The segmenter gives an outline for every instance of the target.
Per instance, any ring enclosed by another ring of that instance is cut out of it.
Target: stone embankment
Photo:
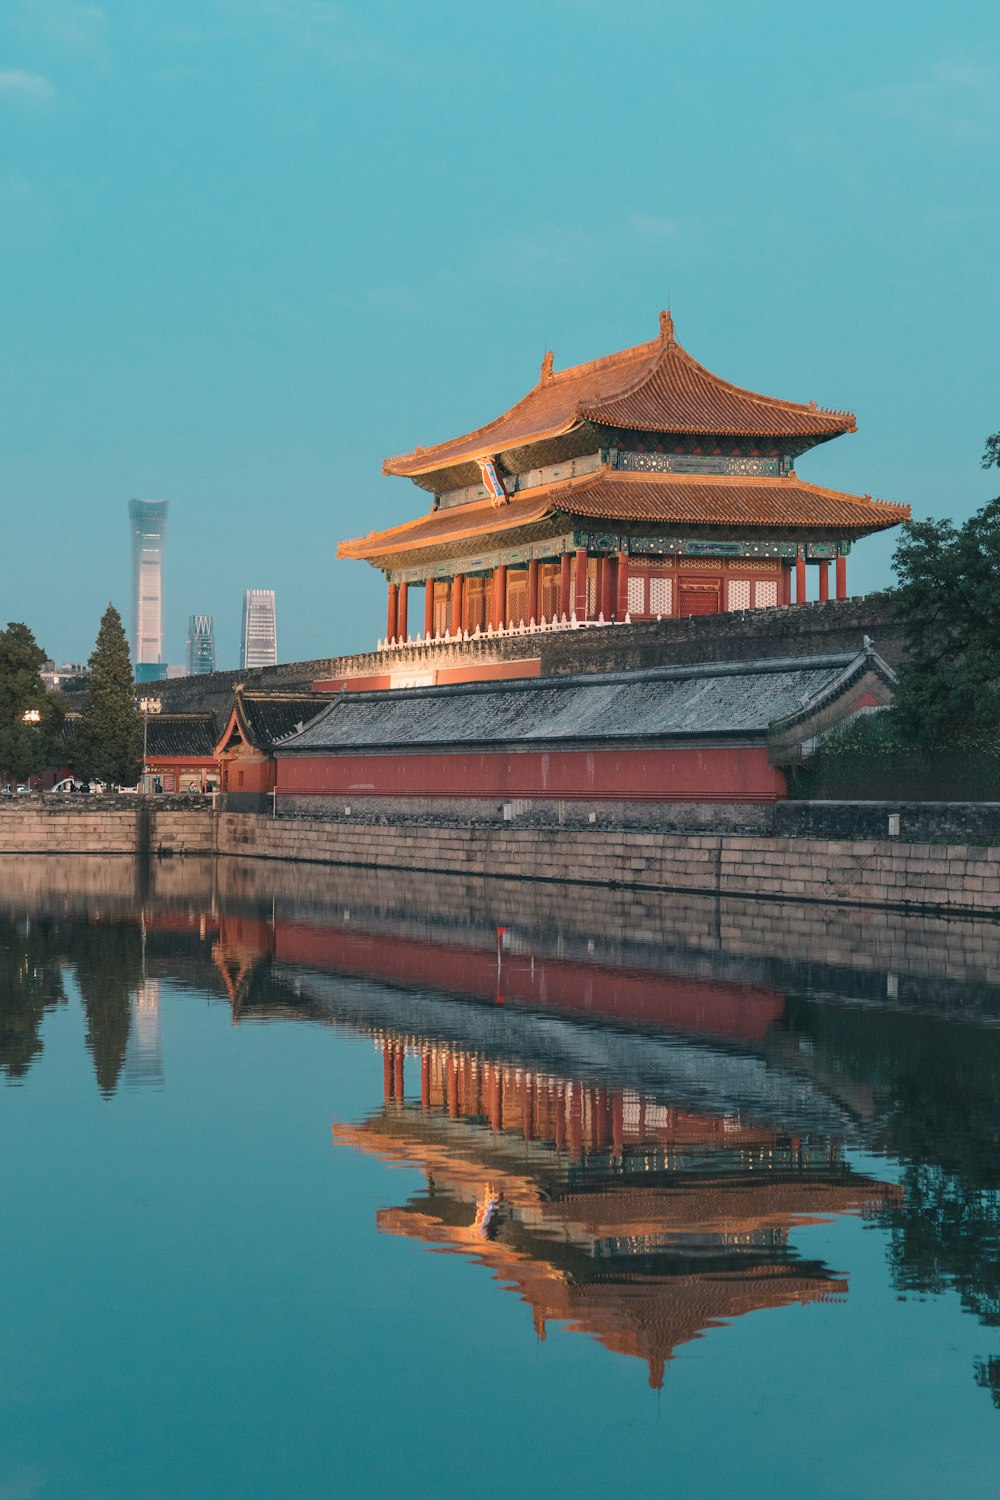
[[[84,797],[35,796],[4,800],[0,805],[0,853],[162,854],[213,853],[214,831],[209,799],[200,797],[156,799],[120,795],[96,798]]]
[[[221,814],[216,848],[220,854],[406,870],[515,878],[819,902],[931,907],[1000,914],[1000,846],[946,845],[869,840],[790,839],[702,834],[688,836],[610,828],[552,830],[506,826],[445,827],[423,824],[361,824]]]
[[[1000,843],[905,841],[901,838],[846,839],[705,833],[687,834],[611,826],[553,829],[499,822],[463,826],[453,823],[268,818],[260,815],[215,812],[203,799],[108,799],[62,803],[49,799],[26,799],[0,806],[0,853],[197,855],[212,854],[356,867],[399,873],[408,871],[706,894],[716,897],[764,897],[775,900],[930,909],[1000,916]]]

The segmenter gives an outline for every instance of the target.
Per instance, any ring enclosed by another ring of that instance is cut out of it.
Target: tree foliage
[[[59,695],[47,691],[39,673],[47,658],[29,627],[22,622],[11,622],[0,633],[0,768],[12,779],[22,780],[43,770],[46,766],[59,764],[66,755],[58,739],[66,715]],[[25,721],[25,713],[38,712],[38,722]]]
[[[992,740],[1000,733],[1000,498],[993,500],[958,528],[949,520],[932,519],[907,525],[895,552],[894,564],[898,580],[895,602],[904,624],[907,662],[895,699],[894,714],[903,738],[911,744],[940,746]],[[1000,464],[1000,435],[988,438],[983,465]]]
[[[90,657],[85,700],[77,737],[76,766],[82,774],[112,784],[132,786],[137,782],[141,771],[142,731],[141,719],[134,700],[134,682],[127,640],[119,613],[110,603],[102,617],[95,647]]]

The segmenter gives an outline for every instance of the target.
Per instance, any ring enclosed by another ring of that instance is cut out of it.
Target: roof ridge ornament
[[[661,310],[659,315],[660,329],[660,339],[666,343],[673,343],[675,340],[674,325],[671,310]]]
[[[544,354],[541,366],[539,384],[543,386],[549,383],[553,375],[554,351],[548,350]]]

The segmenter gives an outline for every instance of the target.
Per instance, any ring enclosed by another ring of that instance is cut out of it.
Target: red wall
[[[572,961],[504,954],[499,969],[495,949],[470,949],[422,940],[280,922],[275,926],[275,955],[279,960],[308,967],[426,987],[466,997],[488,998],[502,1004],[519,1004],[613,1018],[618,1021],[660,1025],[760,1044],[784,1012],[784,997],[773,991],[740,984],[700,980],[671,974],[614,969]]]
[[[280,757],[278,764],[278,795],[500,798],[577,798],[604,800],[673,800],[770,802],[787,794],[783,773],[769,764],[766,747],[708,748],[494,751],[447,753],[400,753]]]
[[[530,658],[465,666],[428,668],[425,672],[418,666],[398,666],[394,672],[358,677],[343,677],[314,680],[312,689],[317,692],[385,690],[391,688],[393,675],[399,676],[430,677],[435,685],[485,680],[504,680],[540,677],[541,673],[541,658]]]

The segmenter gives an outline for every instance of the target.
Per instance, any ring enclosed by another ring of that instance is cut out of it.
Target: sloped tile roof
[[[538,383],[523,399],[497,419],[461,437],[384,460],[383,471],[388,474],[415,476],[560,435],[584,420],[619,428],[648,431],[739,436],[812,438],[818,441],[855,429],[854,415],[756,394],[723,380],[695,361],[675,340],[670,313],[661,314],[661,337],[595,361],[552,373],[548,359]]]
[[[267,751],[279,740],[296,730],[299,725],[306,725],[327,705],[328,697],[319,694],[301,695],[249,692],[238,689],[236,697],[237,716],[245,738],[254,748]]]
[[[575,515],[623,520],[760,528],[811,527],[870,533],[905,521],[911,512],[908,505],[878,501],[805,483],[793,473],[779,477],[751,477],[728,475],[636,474],[605,470],[573,490],[559,508]]]
[[[823,693],[860,657],[830,656],[523,680],[482,682],[450,686],[341,694],[315,722],[277,748],[278,755],[351,753],[360,750],[411,750],[442,746],[452,750],[473,746],[523,745],[599,741],[644,741],[699,736],[736,735],[762,741],[772,723],[786,718]]]
[[[746,532],[786,528],[860,535],[888,528],[909,518],[908,505],[878,501],[805,483],[793,473],[779,477],[638,473],[603,468],[596,473],[524,491],[497,507],[489,500],[437,511],[399,526],[340,544],[338,557],[374,560],[442,545],[453,545],[457,553],[481,546],[486,539],[523,527],[536,526],[555,516],[680,526],[711,526]]]
[[[178,758],[183,757],[211,758],[214,754],[217,732],[214,716],[210,714],[164,714],[149,716],[147,732],[148,758],[152,760],[162,757]]]

